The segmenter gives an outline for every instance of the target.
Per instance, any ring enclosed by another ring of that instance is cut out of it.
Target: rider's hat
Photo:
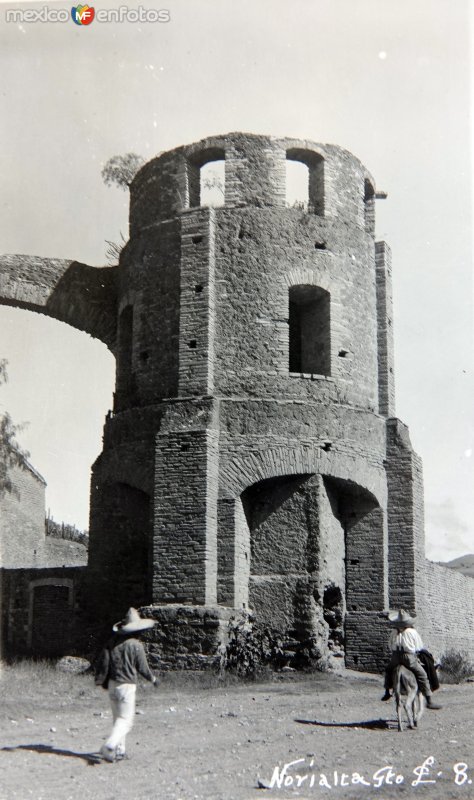
[[[409,627],[413,626],[414,622],[413,618],[408,612],[403,609],[400,609],[396,612],[392,612],[388,614],[388,618],[391,625],[395,627]]]

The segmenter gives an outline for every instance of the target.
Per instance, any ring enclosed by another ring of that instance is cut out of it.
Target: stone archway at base
[[[250,608],[258,621],[302,646],[311,643],[318,656],[332,655],[340,657],[344,655],[344,622],[347,611],[376,611],[384,608],[386,595],[386,538],[384,513],[374,496],[368,490],[354,482],[313,474],[280,476],[260,481],[248,487],[237,500],[221,502],[219,545],[219,603]]]

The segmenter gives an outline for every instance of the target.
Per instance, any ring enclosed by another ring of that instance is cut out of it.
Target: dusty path
[[[262,800],[287,797],[310,798],[437,798],[474,798],[474,683],[444,687],[436,694],[444,706],[443,711],[426,711],[418,731],[397,732],[393,705],[380,703],[381,687],[379,678],[347,672],[344,676],[282,676],[261,684],[203,688],[203,679],[176,689],[176,679],[165,680],[158,693],[145,685],[140,687],[135,727],[129,738],[130,760],[115,764],[95,763],[94,755],[111,727],[106,693],[95,688],[90,677],[74,677],[66,697],[59,691],[48,700],[48,689],[39,681],[33,692],[4,697],[1,712],[0,751],[0,800],[126,800]],[[432,756],[434,763],[422,783],[418,767]],[[281,771],[286,763],[299,761],[288,769],[285,789]],[[270,785],[273,777],[273,789],[257,788],[259,780]],[[298,788],[298,775],[308,775]],[[466,773],[463,766],[452,768],[461,762],[468,765]]]

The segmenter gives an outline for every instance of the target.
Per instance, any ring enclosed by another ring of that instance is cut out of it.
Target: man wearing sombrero
[[[385,671],[385,694],[381,699],[385,701],[390,700],[391,694],[393,669],[400,664],[414,672],[420,690],[425,697],[427,708],[440,710],[441,706],[435,704],[432,699],[432,693],[428,677],[417,656],[423,648],[423,643],[419,633],[415,630],[413,618],[405,610],[401,609],[399,611],[388,615],[389,623],[393,628],[389,640],[389,646],[392,653],[391,659]]]
[[[106,761],[113,762],[126,758],[125,744],[126,736],[133,726],[135,711],[135,702],[138,673],[158,687],[157,679],[150,670],[142,643],[136,638],[139,633],[151,628],[156,624],[154,620],[142,618],[135,608],[130,608],[125,618],[113,626],[114,635],[100,654],[96,667],[95,683],[108,690],[113,718],[112,732],[99,752]]]

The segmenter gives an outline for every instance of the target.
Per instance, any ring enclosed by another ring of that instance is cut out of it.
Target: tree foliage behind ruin
[[[22,468],[26,465],[29,453],[21,448],[17,440],[17,436],[23,426],[14,424],[9,414],[5,412],[0,414],[0,499],[6,492],[11,493],[15,490],[11,481],[10,470],[16,466]],[[4,359],[0,359],[0,386],[8,381],[7,365],[7,361]]]
[[[125,190],[128,189],[133,179],[140,168],[144,163],[144,159],[136,153],[131,152],[126,154],[113,156],[107,161],[102,170],[101,175],[106,185],[115,185]]]

